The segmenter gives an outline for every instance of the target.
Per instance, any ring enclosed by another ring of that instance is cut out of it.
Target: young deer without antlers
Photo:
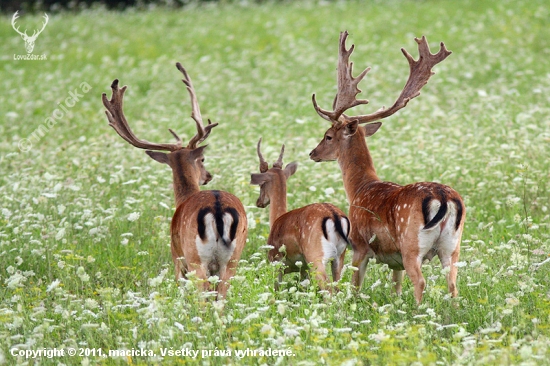
[[[381,125],[380,121],[360,127],[360,124],[376,121],[392,115],[420,94],[420,90],[433,74],[432,67],[445,59],[450,53],[441,42],[441,50],[436,54],[431,54],[425,37],[417,40],[420,57],[417,61],[402,48],[403,53],[409,62],[410,74],[402,92],[393,106],[388,109],[383,108],[371,114],[351,117],[343,113],[347,110],[361,104],[367,104],[368,100],[357,100],[356,96],[360,91],[357,86],[370,69],[366,69],[356,79],[352,75],[352,65],[348,60],[355,46],[347,50],[345,44],[348,33],[344,32],[340,34],[338,72],[338,90],[331,112],[317,106],[314,93],[312,100],[317,113],[332,124],[317,147],[310,154],[310,158],[316,162],[337,160],[342,172],[345,189],[350,207],[349,214],[352,228],[350,236],[354,252],[352,264],[359,269],[353,276],[353,283],[358,289],[362,285],[369,257],[385,263],[393,270],[396,293],[400,294],[404,269],[414,285],[414,295],[419,305],[426,284],[420,268],[424,260],[430,260],[437,254],[443,267],[450,269],[446,276],[449,291],[454,298],[458,293],[456,285],[457,267],[453,265],[459,260],[460,244],[465,218],[465,207],[462,199],[456,191],[445,185],[429,182],[416,183],[404,186],[379,180],[364,138],[375,133]]]
[[[192,108],[192,117],[196,124],[197,132],[184,149],[181,140],[173,130],[168,129],[176,139],[176,144],[157,144],[138,139],[131,130],[123,113],[123,96],[127,87],[118,88],[118,79],[112,82],[112,97],[109,101],[104,92],[102,97],[109,123],[122,138],[135,147],[145,149],[147,154],[156,161],[170,166],[173,173],[173,184],[176,203],[176,210],[171,223],[171,252],[175,267],[176,281],[191,271],[195,271],[198,278],[202,280],[203,290],[210,290],[210,284],[207,280],[209,276],[218,275],[221,282],[217,285],[218,297],[225,298],[228,287],[228,281],[235,274],[237,263],[240,258],[247,236],[247,220],[243,205],[238,198],[227,192],[214,190],[201,192],[199,186],[206,184],[213,178],[203,165],[204,157],[203,152],[206,146],[197,146],[209,136],[211,131],[217,124],[210,121],[208,125],[204,126],[194,88],[188,74],[181,64],[177,62],[176,67],[185,75],[183,81],[190,95]],[[153,150],[169,151],[168,154]]]
[[[268,254],[269,261],[280,261],[284,258],[284,274],[300,271],[302,277],[305,277],[308,263],[312,263],[316,279],[321,289],[325,289],[328,278],[326,272],[327,263],[332,260],[332,278],[334,282],[339,281],[343,267],[346,248],[349,243],[348,236],[350,228],[349,220],[341,210],[332,204],[324,203],[317,203],[287,212],[287,196],[286,180],[297,171],[297,162],[292,162],[283,169],[284,144],[281,150],[280,156],[270,169],[260,152],[261,138],[257,146],[257,151],[260,162],[260,174],[251,174],[251,184],[260,185],[260,195],[256,204],[259,208],[264,208],[271,203],[270,210],[270,233],[267,243],[273,247]],[[276,287],[282,281],[283,269],[281,269]],[[296,266],[297,261],[304,263],[301,267]]]

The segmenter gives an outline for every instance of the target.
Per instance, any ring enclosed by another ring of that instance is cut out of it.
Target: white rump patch
[[[226,212],[223,216],[223,223],[224,225],[222,238],[228,243],[230,242],[230,232],[231,226],[233,223],[233,218],[230,214]]]
[[[323,263],[326,265],[327,262],[331,260],[338,260],[341,254],[345,251],[347,244],[344,238],[343,238],[336,232],[335,227],[334,221],[331,219],[327,219],[325,222],[325,227],[328,238],[328,241],[323,235],[321,238],[321,242],[323,249]],[[345,219],[342,219],[342,227],[345,234],[344,226],[347,228],[347,222],[344,224]]]
[[[435,216],[439,210],[441,206],[441,201],[434,199],[429,203],[429,211],[428,222],[430,222]]]
[[[349,229],[348,225],[349,221],[345,218],[342,217],[340,221],[341,221],[342,230],[346,236],[349,236]]]
[[[230,226],[233,221],[231,215],[226,213],[223,217],[224,227],[223,233],[218,234],[215,219],[213,213],[209,213],[204,216],[205,234],[205,238],[203,241],[197,234],[195,243],[198,254],[201,260],[201,265],[208,275],[213,275],[216,273],[209,273],[209,268],[219,268],[219,273],[222,273],[230,259],[236,246],[235,240],[232,241],[228,248],[224,243],[222,238],[227,238],[226,241],[229,242],[229,236]]]

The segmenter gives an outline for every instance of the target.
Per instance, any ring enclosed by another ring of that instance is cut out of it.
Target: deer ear
[[[261,185],[265,183],[269,178],[268,174],[262,173],[254,173],[256,174],[251,174],[251,179],[250,184],[255,185]]]
[[[286,166],[284,170],[285,175],[287,179],[296,172],[298,167],[298,163],[297,162],[293,162],[286,165]]]
[[[354,135],[357,131],[358,127],[358,120],[353,120],[344,126],[344,131],[343,133],[345,138],[347,138]]]
[[[363,126],[363,130],[365,134],[365,138],[366,137],[372,136],[375,132],[376,133],[379,128],[381,127],[382,123],[380,122],[375,122],[377,123],[365,124],[367,125]]]
[[[146,154],[148,155],[154,160],[160,163],[169,164],[168,154],[156,151],[146,150]]]
[[[201,156],[203,155],[204,151],[208,145],[204,145],[194,149],[191,153],[193,158],[196,159]]]

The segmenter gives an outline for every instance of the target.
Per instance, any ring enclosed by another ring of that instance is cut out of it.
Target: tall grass
[[[47,61],[15,61],[12,56],[25,53],[22,39],[10,28],[10,17],[2,17],[0,56],[0,363],[9,364],[281,364],[548,364],[550,353],[550,262],[549,202],[550,84],[550,13],[545,1],[432,1],[304,2],[200,6],[174,11],[159,9],[147,12],[90,10],[79,14],[51,14],[48,26],[37,40],[34,54],[47,54]],[[458,279],[459,299],[449,299],[444,276],[437,260],[422,267],[428,284],[422,306],[416,307],[410,281],[405,280],[403,297],[392,296],[390,271],[385,265],[369,265],[364,286],[357,295],[349,285],[352,269],[346,266],[340,292],[332,296],[316,290],[315,285],[288,275],[280,292],[272,290],[277,267],[267,262],[268,211],[254,207],[259,190],[249,184],[249,174],[257,170],[255,144],[262,135],[266,159],[275,159],[280,144],[286,143],[286,159],[299,161],[298,173],[289,180],[289,209],[324,200],[348,209],[337,163],[315,164],[307,158],[328,126],[311,108],[311,93],[316,92],[320,105],[329,105],[334,94],[338,33],[347,29],[356,48],[352,57],[357,69],[373,67],[361,86],[370,104],[356,109],[365,113],[394,102],[409,72],[399,47],[417,55],[413,37],[426,35],[434,52],[442,40],[454,54],[435,68],[437,72],[420,96],[392,118],[368,142],[380,178],[403,184],[419,181],[439,181],[460,191],[468,208]],[[226,190],[238,195],[246,206],[250,224],[249,239],[224,308],[196,294],[193,279],[179,286],[174,281],[169,245],[169,223],[174,210],[170,171],[120,139],[107,124],[100,98],[116,77],[126,86],[125,113],[138,136],[157,142],[170,141],[169,127],[186,139],[195,133],[188,98],[174,62],[181,61],[191,74],[204,117],[219,123],[208,140],[205,165],[215,178],[206,188]],[[29,360],[11,355],[11,349],[31,350],[56,348],[151,349],[155,356],[112,357],[90,356]],[[66,111],[26,153],[17,148],[21,139],[28,138],[63,105]],[[211,356],[161,356],[161,349],[213,350]],[[237,356],[235,351],[252,350],[290,350],[291,356]],[[41,24],[38,15],[20,17],[20,23]],[[75,91],[83,96],[70,108],[65,101]],[[232,350],[231,356],[214,355],[216,350]],[[81,93],[82,82],[92,89]]]

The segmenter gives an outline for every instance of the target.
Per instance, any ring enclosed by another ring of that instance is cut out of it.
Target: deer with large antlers
[[[23,32],[19,31],[19,27],[16,27],[16,20],[19,18],[18,11],[16,11],[12,18],[12,27],[23,39],[25,43],[25,47],[28,54],[32,53],[37,38],[45,28],[48,23],[49,19],[48,15],[44,13],[44,21],[41,30],[34,30],[32,36],[27,36],[26,30]]]
[[[448,269],[446,276],[449,291],[453,297],[459,295],[456,284],[457,270],[455,263],[459,260],[460,243],[465,220],[465,206],[459,194],[448,186],[431,182],[416,183],[403,186],[390,182],[381,181],[377,175],[365,140],[379,129],[381,122],[374,122],[390,116],[406,106],[409,101],[420,94],[420,90],[434,73],[430,69],[451,54],[442,42],[439,53],[431,54],[426,38],[416,39],[419,51],[419,59],[415,60],[405,49],[401,50],[409,62],[410,74],[402,92],[394,104],[388,109],[383,108],[371,114],[356,116],[348,116],[344,112],[357,105],[368,104],[368,100],[357,100],[358,84],[370,69],[365,69],[356,79],[352,75],[352,64],[348,60],[355,47],[346,50],[347,31],[340,34],[337,74],[338,89],[331,112],[318,107],[314,93],[312,99],[316,112],[332,124],[317,147],[309,155],[315,162],[338,160],[349,205],[349,217],[352,227],[350,236],[354,252],[352,264],[358,268],[351,280],[358,289],[362,284],[369,258],[376,258],[377,262],[385,263],[392,269],[396,292],[400,295],[402,287],[403,269],[413,282],[415,299],[420,305],[425,285],[425,281],[421,271],[423,260],[430,260],[437,254],[443,267]]]
[[[176,210],[171,223],[171,252],[175,267],[176,280],[183,278],[189,271],[195,271],[202,284],[203,290],[210,290],[211,286],[207,279],[211,276],[218,275],[220,281],[217,286],[218,298],[226,297],[229,279],[234,276],[247,236],[247,220],[243,205],[238,198],[227,192],[214,190],[202,192],[198,186],[207,184],[212,178],[211,174],[205,169],[203,152],[206,146],[197,146],[208,137],[211,131],[217,124],[209,121],[208,125],[204,125],[193,85],[187,72],[180,63],[176,63],[177,68],[184,76],[183,81],[190,96],[192,108],[192,118],[196,123],[197,132],[184,148],[182,141],[173,130],[169,129],[177,143],[167,144],[156,144],[137,138],[130,128],[123,112],[123,96],[127,87],[118,88],[118,80],[114,80],[111,86],[112,94],[110,101],[104,92],[102,98],[109,124],[126,141],[137,148],[146,149],[146,153],[155,161],[169,165],[173,173],[173,183],[176,205]],[[165,153],[156,150],[169,151]]]
[[[260,173],[251,174],[251,184],[260,185],[260,195],[256,204],[259,208],[264,208],[270,204],[270,234],[266,243],[274,247],[268,253],[269,262],[283,261],[285,265],[280,271],[276,289],[284,274],[299,271],[303,278],[310,262],[320,289],[325,289],[328,278],[325,268],[331,260],[332,279],[335,283],[340,280],[346,249],[349,242],[348,236],[350,228],[349,220],[341,210],[332,204],[324,203],[317,203],[287,212],[287,179],[297,171],[297,162],[292,162],[283,169],[284,144],[277,160],[270,169],[261,152],[261,138],[257,146],[257,152],[260,162]],[[296,262],[301,262],[303,266],[298,266]]]

